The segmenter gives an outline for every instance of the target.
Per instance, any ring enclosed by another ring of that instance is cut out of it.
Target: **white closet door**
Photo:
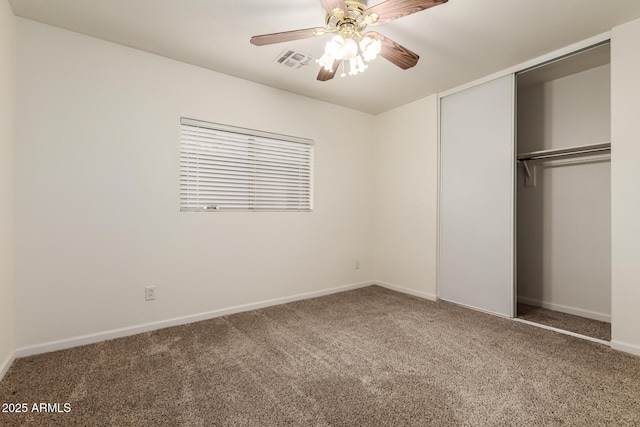
[[[514,75],[509,75],[441,98],[439,250],[439,293],[441,299],[504,316],[514,317],[514,151]]]

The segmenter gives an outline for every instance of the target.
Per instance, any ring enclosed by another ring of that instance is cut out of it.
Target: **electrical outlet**
[[[155,286],[148,286],[146,287],[145,288],[145,301],[155,300],[155,293],[156,289]]]
[[[360,269],[360,261],[358,260],[356,260],[355,265],[355,269]]]

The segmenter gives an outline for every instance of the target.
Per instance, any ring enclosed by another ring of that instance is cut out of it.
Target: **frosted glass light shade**
[[[317,60],[317,63],[321,66],[328,71],[333,71],[332,68],[334,62],[334,58],[330,55],[325,52],[320,59]]]
[[[364,60],[369,61],[374,60],[381,51],[381,41],[379,40],[368,37],[363,37],[360,43],[360,47]]]
[[[362,56],[358,55],[350,59],[350,70],[349,75],[355,75],[359,73],[364,72],[368,67],[364,62]]]
[[[356,41],[352,39],[345,39],[343,44],[342,47],[342,59],[349,60],[355,57],[358,53],[358,45]]]

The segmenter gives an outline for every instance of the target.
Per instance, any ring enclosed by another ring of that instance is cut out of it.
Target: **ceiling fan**
[[[327,13],[325,20],[326,26],[253,36],[250,41],[253,45],[260,46],[303,39],[328,34],[337,34],[326,44],[323,56],[317,61],[322,67],[317,77],[321,81],[327,81],[334,77],[341,64],[347,60],[350,64],[350,75],[358,74],[367,68],[366,62],[373,60],[378,54],[404,70],[416,65],[419,59],[417,54],[384,36],[376,32],[365,32],[366,26],[383,24],[403,17],[447,2],[449,0],[387,0],[368,8],[363,0],[320,0]]]

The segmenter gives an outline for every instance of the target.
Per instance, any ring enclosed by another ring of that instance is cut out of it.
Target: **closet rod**
[[[522,161],[545,159],[582,154],[590,154],[605,151],[611,151],[611,143],[602,143],[600,144],[586,145],[577,147],[558,149],[545,150],[521,154],[517,156],[517,160]]]

